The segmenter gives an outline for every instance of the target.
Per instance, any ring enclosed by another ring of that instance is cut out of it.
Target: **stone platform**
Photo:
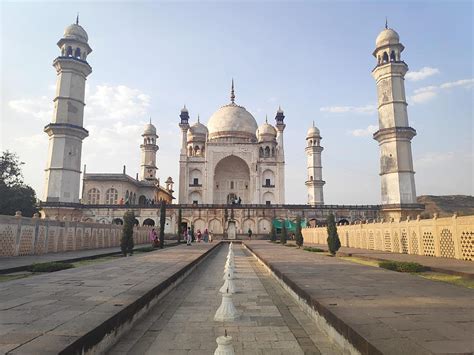
[[[278,355],[317,354],[336,355],[343,354],[300,308],[292,298],[251,254],[238,245],[234,244],[236,286],[238,292],[231,297],[240,316],[236,321],[222,322],[214,321],[214,316],[222,300],[219,290],[223,283],[222,276],[228,247],[224,247],[201,263],[191,275],[182,283],[147,313],[108,353],[115,355],[167,354],[182,355],[206,355],[213,354],[216,347],[216,337],[223,335],[225,330],[233,339],[234,353],[247,355],[266,354]]]
[[[243,243],[250,249],[281,279],[302,299],[363,354],[471,354],[474,350],[474,291],[445,283],[431,281],[415,276],[357,264],[299,249],[280,246],[267,242],[253,241]]]
[[[0,283],[0,352],[11,354],[41,354],[78,353],[92,348],[105,338],[112,342],[114,333],[131,322],[140,312],[145,312],[151,301],[189,271],[208,253],[220,243],[209,244],[201,243],[189,247],[183,245],[101,263],[12,281]]]
[[[408,262],[415,262],[429,268],[434,271],[462,276],[470,278],[474,278],[474,262],[470,261],[456,259],[418,255],[379,251],[380,250],[371,250],[347,247],[341,247],[337,253],[341,255],[349,255],[356,257],[382,261],[386,260]],[[327,250],[327,245],[306,243],[305,246],[317,247],[322,249]]]

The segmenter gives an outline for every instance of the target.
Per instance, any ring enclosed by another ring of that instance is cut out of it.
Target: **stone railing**
[[[421,219],[392,222],[383,222],[347,225],[338,225],[338,233],[342,246],[391,252],[470,260],[474,260],[474,216],[470,216],[439,218],[435,215],[432,219]],[[303,235],[305,243],[327,244],[327,227],[303,228]]]
[[[123,227],[119,225],[82,222],[55,221],[37,218],[27,218],[20,215],[14,216],[8,216],[0,215],[0,256],[11,256],[34,255],[59,252],[101,248],[114,247],[119,247]],[[150,227],[134,227],[134,241],[135,245],[148,243]]]

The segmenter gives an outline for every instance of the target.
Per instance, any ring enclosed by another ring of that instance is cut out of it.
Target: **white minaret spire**
[[[321,152],[325,149],[320,144],[321,137],[319,129],[315,126],[313,120],[313,125],[308,130],[306,138],[307,144],[305,150],[307,157],[307,172],[308,172],[306,184],[308,191],[308,204],[313,205],[319,205],[324,204],[323,189],[325,182],[322,178]]]
[[[407,107],[404,84],[404,78],[408,68],[407,64],[401,59],[401,53],[405,47],[400,43],[398,34],[386,24],[386,28],[379,34],[376,40],[376,48],[372,54],[377,60],[377,64],[372,73],[377,85],[378,101],[379,130],[373,134],[374,139],[379,142],[380,152],[381,198],[382,208],[388,211],[399,211],[395,215],[401,216],[408,214],[401,211],[416,208],[416,194],[411,146],[411,139],[416,135],[416,131],[410,127],[408,122]]]
[[[57,73],[56,96],[54,100],[54,110],[52,122],[43,129],[49,135],[48,161],[47,159],[44,199],[47,202],[79,203],[79,197],[81,166],[82,140],[88,136],[88,131],[83,126],[85,83],[87,76],[93,71],[86,59],[92,50],[88,43],[88,36],[86,32],[78,23],[78,16],[75,23],[66,27],[64,34],[57,44],[61,52],[60,56],[53,61],[53,65]]]
[[[142,133],[143,140],[143,144],[140,145],[141,151],[140,179],[141,180],[146,180],[153,181],[157,180],[156,171],[157,171],[156,162],[156,153],[159,148],[157,144],[158,135],[156,133],[156,128],[151,122],[151,116],[150,121],[145,127],[143,135]]]

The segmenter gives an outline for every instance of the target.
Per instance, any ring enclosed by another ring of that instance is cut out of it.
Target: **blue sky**
[[[42,197],[47,151],[47,135],[41,130],[51,119],[56,74],[50,63],[59,53],[56,43],[62,35],[64,28],[75,20],[76,13],[80,12],[80,23],[88,33],[93,53],[87,58],[93,69],[87,83],[85,127],[91,131],[83,146],[83,160],[89,172],[120,172],[125,163],[131,176],[138,172],[140,133],[149,116],[158,129],[160,149],[158,153],[159,176],[164,180],[169,175],[178,181],[179,137],[179,109],[186,103],[193,121],[199,113],[202,122],[206,122],[212,113],[229,101],[230,79],[235,78],[237,103],[246,107],[261,124],[267,113],[271,122],[279,105],[285,110],[287,128],[285,132],[287,203],[306,203],[304,137],[313,119],[322,132],[325,203],[380,203],[379,149],[371,134],[377,124],[375,83],[370,73],[376,61],[372,56],[376,37],[383,28],[386,15],[390,26],[398,32],[405,49],[402,55],[410,69],[406,82],[410,125],[419,132],[412,143],[416,176],[417,194],[473,194],[473,4],[467,1],[383,2],[307,2],[101,2],[62,3],[58,2],[1,2],[1,125],[0,148],[17,152],[25,163],[24,170],[25,179]]]

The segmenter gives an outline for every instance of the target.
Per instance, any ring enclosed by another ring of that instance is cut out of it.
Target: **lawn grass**
[[[474,289],[474,280],[464,277],[456,275],[446,274],[437,272],[433,272],[427,271],[429,272],[416,273],[414,274],[419,276],[433,281],[444,282],[467,288]]]
[[[33,273],[14,273],[10,274],[0,274],[0,283],[3,282],[15,280],[25,278],[34,275]]]
[[[28,271],[30,271],[34,273],[45,272],[53,272],[62,270],[67,269],[74,268],[74,265],[70,263],[64,262],[45,262],[43,263],[35,263],[31,265],[28,267]]]
[[[342,256],[337,258],[356,263],[368,266],[377,267],[379,267],[379,262],[375,260],[371,260],[360,258],[354,257]]]
[[[324,250],[319,248],[313,247],[304,247],[303,250],[310,252],[314,252],[323,253],[326,251]]]

